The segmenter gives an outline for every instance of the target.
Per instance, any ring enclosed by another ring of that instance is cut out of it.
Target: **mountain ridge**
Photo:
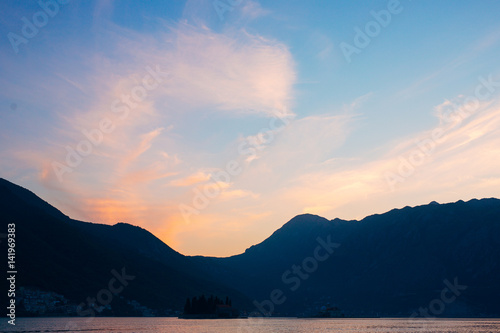
[[[19,239],[19,266],[27,268],[19,278],[19,285],[57,292],[76,304],[97,293],[108,281],[111,270],[124,269],[137,277],[112,304],[106,315],[140,315],[140,311],[128,304],[132,300],[150,309],[156,315],[172,314],[175,309],[181,309],[186,297],[198,296],[203,293],[231,297],[238,307],[251,311],[266,303],[272,290],[283,290],[287,302],[273,306],[274,313],[284,315],[311,315],[324,303],[335,303],[349,316],[407,316],[438,296],[444,282],[456,279],[468,287],[464,294],[438,315],[445,316],[500,316],[500,309],[492,295],[500,295],[500,288],[496,282],[500,272],[500,200],[495,198],[475,199],[453,203],[424,205],[394,209],[382,214],[374,214],[359,220],[326,219],[312,214],[301,214],[291,219],[261,242],[234,256],[224,257],[185,256],[171,248],[145,229],[125,223],[107,225],[73,220],[31,192],[5,180],[0,180],[0,207],[5,215],[4,224],[15,221]],[[318,246],[327,243],[336,245],[326,259],[308,268]]]
[[[296,215],[273,232],[270,236],[258,243],[250,246],[241,253],[222,257],[218,257],[199,255],[182,255],[189,257],[198,257],[227,258],[243,254],[252,248],[264,242],[271,237],[284,228],[287,229],[289,225],[297,223],[305,225],[310,222],[304,220],[305,217],[311,222],[311,218],[325,222],[347,222],[358,223],[375,216],[388,214],[394,211],[398,212],[410,208],[414,208],[425,207],[433,205],[449,205],[467,203],[471,203],[492,200],[496,200],[500,202],[499,198],[490,197],[480,199],[474,198],[467,201],[460,199],[455,202],[439,203],[436,201],[432,201],[428,204],[421,204],[413,206],[407,206],[400,208],[394,208],[383,213],[376,213],[368,215],[361,219],[353,219],[347,220],[336,217],[329,220],[325,217],[315,214],[307,213]],[[60,210],[51,205],[50,203],[40,198],[37,194],[26,188],[9,181],[4,178],[0,177],[0,186],[5,186],[17,196],[23,199],[29,198],[28,202],[33,206],[48,212],[55,217],[85,223],[90,223],[94,225],[101,225],[113,227],[123,225],[139,228],[151,234],[148,230],[136,225],[126,222],[117,222],[114,224],[109,224],[94,222],[75,220],[71,218]],[[36,200],[42,201],[40,204],[35,204]],[[181,253],[171,248],[174,252],[181,254]],[[170,247],[163,240],[162,243]]]

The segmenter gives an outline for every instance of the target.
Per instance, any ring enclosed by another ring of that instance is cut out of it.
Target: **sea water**
[[[188,333],[228,333],[232,332],[265,333],[281,333],[286,332],[303,333],[326,332],[435,332],[474,332],[500,332],[500,319],[361,319],[306,319],[284,318],[261,318],[214,320],[186,320],[174,318],[78,318],[17,318],[15,327],[2,320],[0,324],[0,332],[87,332],[98,333],[102,332],[121,333],[151,333],[155,332]]]

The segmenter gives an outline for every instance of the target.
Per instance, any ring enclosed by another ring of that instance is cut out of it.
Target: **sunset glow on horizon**
[[[265,239],[294,216],[307,212],[328,218],[355,219],[401,207],[500,196],[500,38],[499,3],[494,1],[439,3],[431,1],[374,1],[360,5],[345,1],[322,2],[193,0],[183,1],[61,1],[46,9],[37,3],[8,0],[0,5],[2,11],[0,57],[1,84],[0,143],[0,177],[29,189],[74,219],[110,225],[123,221],[146,229],[177,251],[187,255],[227,256],[238,254]]]

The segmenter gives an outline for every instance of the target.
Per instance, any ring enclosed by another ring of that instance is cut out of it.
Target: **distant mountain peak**
[[[291,227],[295,228],[301,226],[305,227],[309,227],[313,224],[326,224],[330,222],[329,220],[323,217],[316,215],[308,213],[304,213],[306,214],[301,214],[294,217],[286,223],[281,228],[276,231],[278,231],[282,229],[287,229]]]
[[[301,222],[312,222],[323,221],[321,222],[328,221],[324,217],[317,215],[309,213],[303,213],[305,214],[300,214],[294,217],[288,222],[287,223],[300,221]]]

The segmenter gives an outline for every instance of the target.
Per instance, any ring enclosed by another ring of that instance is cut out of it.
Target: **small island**
[[[338,307],[332,306],[331,307],[329,303],[325,306],[322,306],[317,314],[312,317],[314,318],[344,318],[345,316],[342,312]]]
[[[208,299],[203,295],[199,297],[187,298],[184,308],[184,313],[178,317],[181,319],[226,319],[241,318],[238,310],[232,307],[232,302],[227,296],[224,301],[216,296],[211,295]]]

